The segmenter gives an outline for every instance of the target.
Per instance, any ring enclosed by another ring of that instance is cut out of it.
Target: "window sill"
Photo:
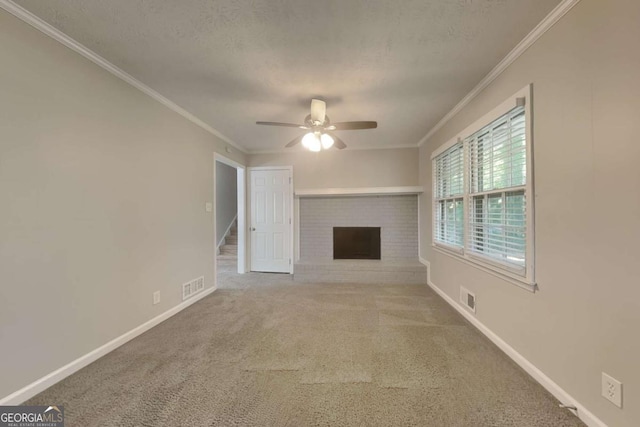
[[[463,248],[459,246],[448,245],[448,244],[437,242],[433,242],[433,246],[450,253],[456,256],[458,256],[462,257],[464,252]]]
[[[529,282],[525,278],[517,276],[488,263],[485,263],[476,258],[465,257],[454,249],[450,249],[447,247],[434,243],[432,246],[434,250],[442,254],[449,256],[466,264],[476,268],[526,290],[535,293],[538,284]]]

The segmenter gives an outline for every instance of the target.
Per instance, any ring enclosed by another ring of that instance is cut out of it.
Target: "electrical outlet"
[[[153,293],[153,305],[155,305],[159,303],[160,301],[160,291],[157,291]]]
[[[602,396],[620,408],[622,408],[622,383],[603,372],[602,373]]]

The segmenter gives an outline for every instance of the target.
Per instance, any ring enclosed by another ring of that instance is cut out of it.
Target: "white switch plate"
[[[208,202],[207,202],[205,206],[206,212],[212,212],[212,203]]]
[[[622,408],[622,383],[603,372],[602,373],[602,396],[620,408]]]
[[[160,301],[160,291],[157,291],[153,293],[153,305],[155,305],[159,303]]]

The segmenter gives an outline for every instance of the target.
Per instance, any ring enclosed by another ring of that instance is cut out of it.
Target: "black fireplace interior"
[[[381,227],[333,227],[333,259],[364,259],[381,260]]]

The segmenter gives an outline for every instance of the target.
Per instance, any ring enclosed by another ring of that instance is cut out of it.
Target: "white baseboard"
[[[532,377],[561,402],[565,405],[572,405],[576,407],[577,411],[570,410],[573,414],[578,416],[588,427],[608,427],[605,423],[588,410],[528,360],[476,318],[473,314],[465,309],[452,298],[433,283],[431,279],[431,275],[430,262],[420,256],[419,261],[427,267],[427,281],[429,286],[441,297],[482,333],[488,338]]]
[[[179,304],[137,327],[116,338],[60,368],[50,373],[19,390],[1,399],[0,400],[0,406],[5,405],[18,405],[67,377],[138,336],[167,319],[215,291],[217,287],[211,287],[191,298]]]

